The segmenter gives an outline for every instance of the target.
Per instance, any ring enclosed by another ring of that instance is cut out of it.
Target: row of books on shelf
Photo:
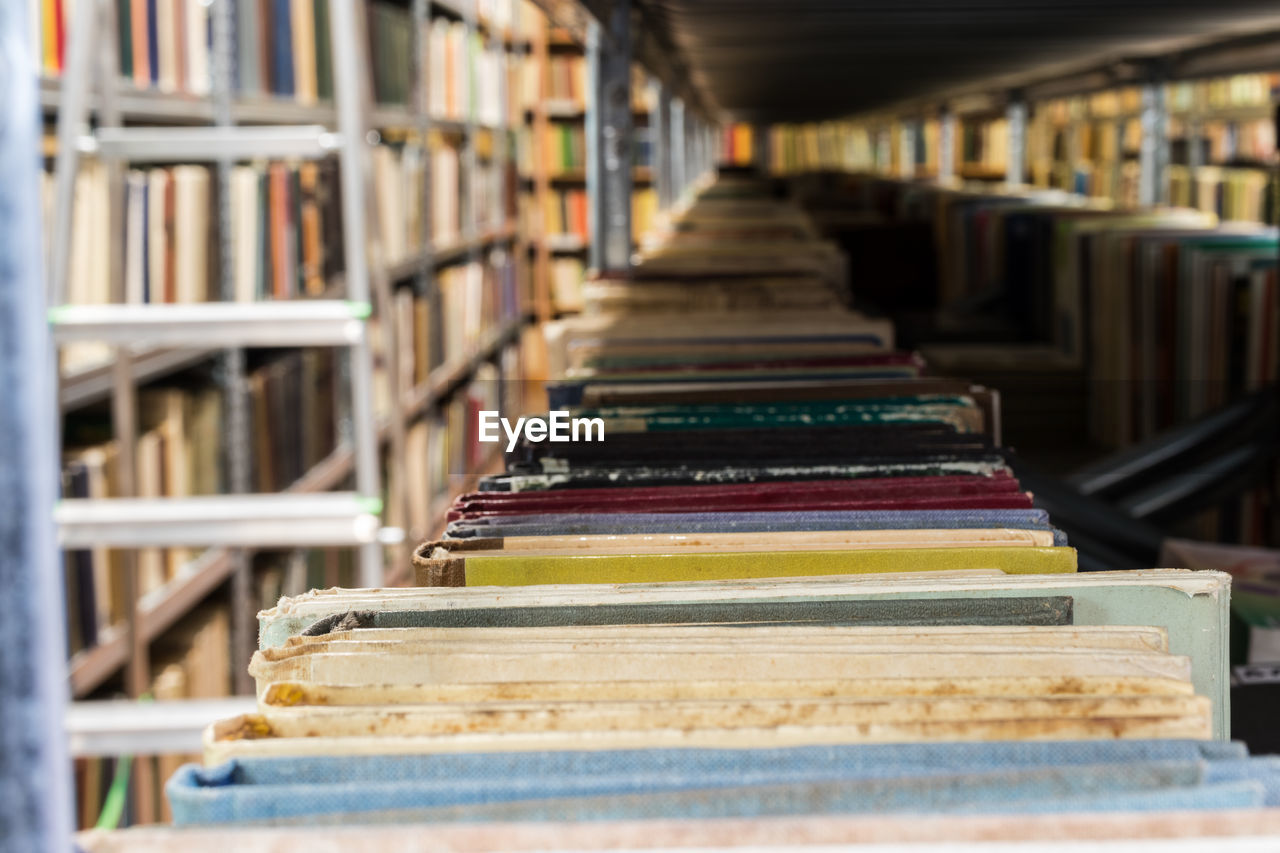
[[[229,185],[231,263],[234,301],[250,301],[324,295],[344,264],[339,176],[336,160],[308,163],[267,162],[234,166]],[[125,301],[131,303],[191,303],[221,299],[216,176],[210,165],[179,165],[128,171],[125,180],[123,237]],[[109,173],[99,161],[86,161],[76,178],[67,302],[76,305],[111,303],[111,244],[121,230],[109,219]],[[377,230],[388,262],[399,261],[422,249],[425,175],[428,159],[420,146],[381,146],[373,148],[375,196],[378,204]],[[457,150],[444,145],[432,152],[432,236],[437,245],[456,243],[464,232],[459,197],[464,191]],[[505,167],[478,168],[469,185],[478,228],[497,227],[495,208],[515,183]],[[70,347],[69,364],[100,360],[99,347]],[[53,179],[45,172],[42,187],[46,225],[52,225]]]
[[[325,347],[258,352],[248,376],[251,488],[262,493],[286,490],[333,453],[339,445],[339,401],[345,399],[343,353]],[[515,255],[494,251],[485,261],[447,269],[439,276],[436,302],[417,297],[409,287],[398,291],[395,321],[401,355],[401,380],[394,384],[381,357],[375,374],[375,414],[389,414],[391,388],[398,387],[403,394],[427,382],[435,366],[461,363],[480,352],[486,338],[519,316],[520,299]],[[140,431],[134,448],[138,497],[173,497],[218,494],[225,489],[225,395],[203,366],[153,386],[140,393]],[[73,653],[93,645],[101,630],[126,618],[127,609],[119,566],[120,552],[104,548],[67,553],[69,646]],[[106,498],[119,495],[120,444],[112,438],[106,412],[95,409],[68,417],[63,465],[64,493],[67,497]],[[187,548],[155,548],[138,551],[139,592],[144,596],[174,579],[196,553]],[[374,324],[375,352],[384,352],[381,328]]]
[[[523,122],[523,112],[536,104],[540,96],[539,78],[540,64],[528,54],[508,51],[500,43],[487,41],[464,22],[443,17],[437,17],[423,24],[423,38],[428,41],[429,66],[426,77],[428,110],[434,118],[465,122],[469,117],[488,126],[515,126]]]
[[[744,123],[732,123],[725,126],[722,132],[722,139],[720,157],[722,162],[732,165],[751,165],[754,161],[754,135],[751,125]]]
[[[868,128],[847,122],[822,122],[824,123],[774,124],[769,131],[770,170],[776,174],[804,173],[825,170],[871,170],[874,165],[874,146],[872,136]]]
[[[337,448],[336,409],[340,379],[334,351],[325,349],[280,352],[248,373],[253,489],[274,492],[289,486]],[[204,373],[187,375],[178,382],[144,389],[140,395],[140,429],[134,449],[137,496],[153,498],[219,494],[226,485],[223,472],[225,402],[222,390]],[[67,553],[69,646],[72,652],[94,645],[101,629],[124,620],[129,604],[124,598],[120,552],[101,548]],[[120,495],[120,445],[111,435],[103,413],[91,412],[68,418],[63,466],[64,495],[79,498],[107,498]],[[140,549],[137,572],[140,594],[147,595],[174,578],[196,553],[186,548]]]
[[[1226,221],[1265,223],[1275,221],[1275,179],[1270,172],[1257,169],[1205,166],[1194,170],[1184,166],[1171,166],[1168,170],[1168,199],[1170,204],[1181,207],[1188,207],[1211,213]]]
[[[998,119],[987,122],[975,123],[962,122],[959,129],[960,147],[957,162],[960,170],[970,167],[977,171],[1001,172],[1005,169],[1008,156],[1008,122],[1004,119]]]
[[[471,381],[437,408],[412,424],[406,436],[406,460],[387,471],[392,478],[400,471],[413,471],[406,481],[409,519],[390,518],[392,524],[404,524],[415,540],[431,536],[454,495],[487,464],[493,445],[479,442],[476,427],[479,410],[524,411],[521,365],[533,357],[526,342],[509,345],[478,368]],[[231,599],[225,585],[150,644],[150,697],[160,701],[219,698],[231,695],[231,671],[241,663],[232,648]],[[191,755],[170,754],[124,758],[77,758],[74,778],[80,828],[97,825],[113,787],[124,801],[114,805],[122,827],[142,820],[173,820],[161,788],[180,765],[195,759]],[[269,609],[284,595],[297,595],[314,588],[351,587],[357,583],[353,552],[341,549],[313,549],[286,553],[270,551],[252,555],[252,588],[254,609]],[[73,552],[67,563],[68,621],[73,653],[91,644],[82,638],[96,636],[97,626],[118,625],[126,618],[120,571],[109,571],[105,562],[98,566],[99,578],[83,574],[82,552]],[[142,789],[130,783],[146,766],[155,785]],[[67,479],[86,478],[79,462],[68,465]],[[103,604],[113,609],[81,616],[76,608],[96,608]],[[191,398],[189,390],[163,391],[163,397]],[[97,691],[107,696],[119,688],[111,679]],[[116,585],[107,597],[95,592],[95,580],[100,590]],[[208,443],[217,446],[213,434]]]
[[[434,294],[424,294],[409,286],[396,291],[396,344],[399,348],[400,378],[398,384],[402,396],[428,383],[433,370],[442,365],[458,365],[479,352],[489,336],[519,317],[524,308],[525,298],[522,292],[525,260],[513,252],[496,249],[484,253],[483,260],[447,267],[437,273]]]
[[[1276,291],[1277,229],[1243,224],[1219,225],[1216,217],[1183,208],[1135,213],[1084,206],[1071,197],[1037,191],[974,193],[902,184],[902,207],[916,220],[931,221],[938,238],[942,305],[956,305],[984,293],[1001,292],[1015,327],[1051,342],[1085,369],[1088,380],[1093,439],[1107,446],[1120,447],[1205,414],[1243,394],[1280,379],[1280,294]]]
[[[1171,112],[1256,107],[1264,107],[1272,104],[1280,93],[1280,72],[1260,72],[1199,80],[1181,81],[1168,84],[1166,88],[1166,105]]]
[[[84,162],[75,181],[67,303],[81,305],[114,302],[110,289],[112,242],[123,232],[124,300],[130,303],[191,303],[220,299],[217,180],[212,166],[186,165],[130,170],[125,177],[123,230],[109,219],[109,173],[99,161]],[[342,269],[340,187],[335,160],[297,164],[274,162],[235,166],[230,179],[231,247],[235,301],[324,295],[333,276]],[[53,178],[45,172],[42,187],[45,222],[51,224],[53,205]]]
[[[438,249],[449,248],[465,239],[469,231],[482,234],[503,229],[516,216],[517,168],[509,156],[501,159],[477,158],[473,169],[467,169],[464,152],[441,137],[432,140],[425,155],[420,146],[395,147],[375,158],[376,194],[383,209],[379,220],[384,229],[383,240],[389,262],[402,260],[421,250],[423,229],[421,219],[426,207],[423,201],[423,170],[430,168],[430,233],[433,246]]]
[[[236,0],[234,7],[235,90],[245,96],[280,96],[308,105],[333,99],[334,87],[329,0]],[[465,22],[441,17],[422,22],[421,38],[427,42],[429,65],[423,78],[428,84],[428,105],[436,117],[462,120],[471,116],[488,125],[519,122],[520,111],[537,97],[535,62],[506,50],[500,40],[488,43]],[[213,29],[210,4],[163,0],[116,0],[121,75],[139,88],[201,96],[210,92]],[[381,104],[408,105],[414,101],[415,23],[411,10],[401,4],[371,0],[364,4],[374,98]],[[40,74],[58,76],[64,65],[75,0],[28,0]],[[503,12],[498,18],[512,24],[516,13]],[[504,1],[496,6],[506,9],[516,4]],[[507,103],[523,96],[522,104]]]
[[[1167,171],[1167,201],[1171,206],[1192,208],[1215,215],[1225,222],[1267,223],[1275,221],[1274,180],[1268,171],[1252,168],[1205,166],[1192,169],[1184,165],[1171,165]],[[1122,209],[1136,209],[1139,204],[1140,167],[1136,161],[1078,161],[1074,163],[1032,163],[1032,184],[1064,190],[1093,198],[1109,199]]]
[[[557,52],[550,55],[547,66],[546,93],[549,112],[568,117],[584,112],[589,99],[590,86],[585,55],[578,53]],[[643,71],[637,66],[633,66],[631,74],[631,103],[633,112],[639,114],[650,113],[656,109],[656,96]]]
[[[1272,116],[1241,120],[1213,119],[1195,123],[1178,118],[1170,119],[1170,134],[1176,157],[1178,149],[1188,149],[1193,145],[1198,148],[1199,159],[1201,163],[1222,164],[1245,161],[1261,164],[1272,162],[1277,153],[1275,121]],[[1183,159],[1189,159],[1189,150]]]
[[[216,699],[232,695],[231,672],[241,663],[233,652],[230,597],[224,587],[194,608],[150,645],[150,684],[148,694],[153,700]],[[172,816],[161,786],[181,764],[197,759],[190,755],[168,754],[151,756],[79,758],[73,763],[78,827],[90,828],[105,816],[107,824],[131,825],[142,820],[172,821]],[[290,553],[266,552],[253,555],[253,604],[257,610],[274,607],[282,595],[298,595],[311,588],[350,587],[357,582],[352,552],[338,549],[315,549]],[[131,782],[149,767],[154,785],[142,791]],[[109,696],[119,688],[109,680],[97,693]],[[108,794],[113,788],[122,796],[107,809]]]
[[[115,7],[120,73],[139,88],[204,95],[210,91],[211,29],[210,5],[203,3],[188,3],[177,0],[117,0]],[[27,19],[31,29],[30,38],[38,74],[51,77],[60,75],[68,58],[69,38],[79,3],[75,0],[27,0]],[[321,0],[305,0],[308,4],[325,5]]]
[[[579,188],[559,189],[554,188],[545,194],[542,215],[543,232],[554,240],[557,236],[570,235],[582,243],[589,243],[591,239],[587,190]],[[658,206],[656,190],[650,187],[635,187],[632,194],[632,232],[637,240],[653,228]]]
[[[1137,152],[1141,144],[1141,122],[1135,118],[1123,121],[1103,120],[1074,123],[1067,126],[1056,126],[1036,116],[1028,125],[1027,152],[1029,159],[1068,160],[1073,156],[1084,160],[1099,161],[1115,160],[1130,152]]]
[[[526,351],[527,344],[517,343],[504,348],[493,361],[480,365],[469,383],[429,416],[414,423],[406,435],[406,471],[413,473],[406,480],[410,535],[415,541],[436,534],[450,502],[464,484],[492,461],[495,445],[479,441],[477,424],[479,411],[524,412],[524,388],[520,365],[532,355]]]
[[[546,147],[544,152],[546,169],[554,177],[583,172],[586,168],[588,154],[585,129],[581,123],[556,121],[551,123],[547,135]],[[653,138],[647,128],[636,128],[632,135],[632,166],[639,168],[651,167],[653,160]]]
[[[1140,169],[1138,162],[1106,160],[1096,162],[1081,160],[1074,163],[1062,162],[1034,162],[1030,164],[1031,183],[1036,186],[1059,189],[1096,199],[1110,199],[1119,206],[1132,208],[1138,206]]]

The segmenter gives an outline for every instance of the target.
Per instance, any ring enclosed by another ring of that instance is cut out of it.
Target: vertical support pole
[[[1020,186],[1024,183],[1025,173],[1027,119],[1028,115],[1027,104],[1020,93],[1012,93],[1006,108],[1007,132],[1008,136],[1006,148],[1006,170],[1005,183],[1010,186]]]
[[[673,202],[683,196],[688,184],[688,168],[686,136],[685,108],[682,99],[673,98],[670,107],[670,124],[667,137],[667,146],[670,153],[672,181]]]
[[[37,175],[39,140],[37,92],[28,39],[29,3],[0,3],[0,121],[0,342],[0,387],[6,389],[6,404],[0,407],[0,553],[0,594],[4,614],[0,625],[0,785],[0,826],[4,827],[5,850],[68,850],[72,848],[72,790],[64,724],[66,697],[66,650],[63,630],[64,594],[52,518],[59,464],[54,352],[48,329],[41,267],[39,217],[31,214],[41,208]],[[77,12],[93,8],[82,2]]]
[[[226,401],[226,425],[224,433],[228,438],[227,467],[227,490],[233,493],[250,492],[251,441],[245,354],[243,348],[230,348],[223,352],[221,360],[222,383]],[[256,644],[250,555],[244,548],[229,551],[233,567],[231,578],[231,626],[233,654],[231,660],[234,693],[243,694],[253,693],[253,682],[246,669]],[[213,34],[209,81],[216,126],[233,126],[232,97],[235,56],[233,0],[217,0],[211,9]],[[233,226],[230,205],[231,159],[222,158],[217,161],[220,298],[230,303],[236,299],[231,236]]]
[[[340,156],[343,203],[343,236],[346,253],[346,275],[347,299],[358,302],[371,302],[368,255],[367,205],[370,171],[365,104],[368,85],[361,59],[364,31],[363,14],[357,15],[354,0],[329,0],[332,25],[335,102],[339,131],[344,142]],[[381,494],[378,461],[379,438],[373,405],[373,354],[368,335],[364,335],[360,342],[350,347],[353,437],[356,489],[365,499],[379,499]],[[359,574],[361,586],[376,587],[382,586],[384,570],[381,545],[375,542],[361,546]],[[392,320],[387,311],[381,321],[389,324]]]
[[[687,117],[686,123],[684,143],[686,150],[685,156],[688,164],[686,178],[686,183],[691,186],[700,179],[706,171],[706,164],[700,142],[702,138],[705,128],[701,118],[696,113]]]
[[[954,112],[948,108],[944,107],[939,115],[938,168],[937,178],[939,182],[946,183],[950,182],[955,178],[956,118]]]
[[[588,28],[587,60],[589,85],[592,97],[588,99],[585,128],[588,161],[587,186],[592,221],[591,266],[602,272],[624,271],[629,268],[632,245],[631,210],[632,182],[632,140],[630,0],[614,0],[609,6],[606,27],[593,19]]]
[[[55,163],[54,231],[46,247],[49,271],[48,297],[50,306],[65,305],[68,283],[75,184],[79,165],[79,137],[87,130],[87,104],[93,37],[93,27],[71,26],[68,34],[60,105],[57,118],[57,136],[58,146]],[[97,0],[72,0],[75,4],[75,20],[92,22],[96,16]]]
[[[476,83],[475,69],[471,62],[472,57],[470,52],[473,38],[478,32],[478,17],[477,0],[463,0],[460,5],[466,29],[466,47],[463,52],[463,73],[471,78],[467,90],[470,102],[466,106],[466,134],[461,166],[464,190],[461,200],[462,228],[462,240],[471,247],[468,251],[471,260],[475,260],[475,244],[479,214],[476,196],[478,182],[477,175],[480,165],[477,155],[478,129],[475,112],[476,99],[472,88]]]
[[[414,285],[418,298],[429,299],[433,268],[432,219],[433,210],[431,190],[432,171],[430,165],[429,137],[431,129],[429,94],[430,90],[427,75],[430,64],[430,39],[423,36],[429,21],[429,0],[413,0],[411,11],[415,26],[412,36],[414,46],[413,97],[412,110],[415,117],[423,169],[421,184],[413,190],[420,195],[419,258],[420,262],[416,271]]]
[[[549,72],[548,22],[542,15],[535,19],[531,55],[538,70],[536,98],[533,107],[532,143],[533,147],[534,199],[548,198],[550,189],[546,151],[542,147],[550,141],[550,125],[547,113],[547,99]],[[532,218],[536,224],[534,266],[533,270],[534,298],[539,322],[546,322],[552,319],[554,311],[550,279],[550,252],[547,243],[546,224],[540,215]]]
[[[136,450],[138,438],[138,399],[129,347],[119,346],[112,350],[112,371],[111,418],[118,451],[117,486],[120,497],[131,497],[137,494]],[[110,0],[99,0],[96,15],[86,20],[73,22],[72,28],[94,25],[99,48],[96,55],[99,92],[98,125],[106,128],[122,126],[122,118],[117,101],[119,73],[116,15],[116,4]],[[149,639],[142,628],[143,618],[140,607],[139,552],[128,549],[119,562],[119,570],[125,573],[125,597],[128,604],[128,634],[131,652],[125,668],[125,686],[129,696],[136,698],[149,691],[151,682]],[[109,271],[109,292],[112,303],[125,303],[123,214],[124,163],[114,158],[100,157],[108,187],[108,221],[113,229],[107,244],[105,262]],[[135,816],[141,824],[156,820],[155,767],[152,757],[139,757],[133,768],[132,784],[135,801]]]
[[[902,121],[899,142],[899,168],[901,177],[909,180],[914,178],[916,174],[916,143],[917,123],[915,119],[907,119]]]
[[[712,143],[714,139],[723,139],[722,134],[713,132],[710,125],[701,118],[697,118],[693,130],[694,130],[691,140],[696,168],[694,177],[699,180],[703,179],[713,170],[714,164],[710,155],[714,149]]]
[[[1146,206],[1160,204],[1164,199],[1166,182],[1165,178],[1166,168],[1169,161],[1169,147],[1167,131],[1167,115],[1164,83],[1158,75],[1153,75],[1149,82],[1143,86],[1141,96],[1141,122],[1142,134],[1139,161],[1139,205]]]
[[[690,187],[702,178],[707,168],[700,142],[705,129],[701,116],[696,114],[687,117],[685,137],[686,157],[688,164],[686,180]]]
[[[1187,164],[1193,180],[1196,171],[1205,165],[1203,156],[1204,152],[1200,142],[1202,127],[1199,117],[1194,112],[1186,119],[1187,159]]]
[[[652,117],[651,140],[653,155],[653,172],[657,190],[659,209],[665,211],[669,209],[675,200],[673,177],[673,147],[670,133],[672,100],[669,86],[660,81],[656,84],[657,88],[656,108]]]

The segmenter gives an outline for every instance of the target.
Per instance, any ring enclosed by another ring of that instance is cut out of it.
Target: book
[[[1229,577],[1221,573],[1168,570],[1149,570],[1057,575],[992,575],[972,576],[923,573],[916,575],[851,575],[836,579],[783,579],[771,581],[705,581],[664,585],[573,585],[565,587],[518,587],[502,590],[443,588],[438,589],[316,592],[260,614],[260,646],[277,646],[325,616],[363,610],[432,610],[465,601],[476,607],[513,607],[536,601],[540,606],[689,601],[740,601],[771,598],[789,590],[799,600],[823,601],[872,596],[877,600],[947,598],[1008,598],[1029,595],[1067,595],[1073,599],[1074,624],[1150,625],[1167,629],[1172,653],[1190,657],[1193,683],[1198,693],[1210,698],[1214,706],[1214,733],[1225,737],[1227,626]]]

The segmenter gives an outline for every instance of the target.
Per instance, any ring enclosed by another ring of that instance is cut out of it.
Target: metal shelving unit
[[[126,498],[105,508],[67,500],[59,506],[64,544],[211,544],[162,586],[136,598],[131,620],[101,628],[96,642],[69,662],[73,695],[86,696],[125,667],[133,694],[145,687],[147,648],[230,578],[237,607],[245,604],[248,546],[287,547],[326,544],[360,547],[367,556],[380,551],[395,534],[379,527],[381,503],[366,477],[357,492],[335,492],[390,445],[394,454],[407,424],[441,406],[483,365],[498,358],[531,319],[551,317],[544,266],[534,303],[489,332],[466,356],[433,369],[428,379],[396,402],[399,411],[375,419],[368,404],[356,406],[349,417],[354,433],[281,495],[231,495],[173,503]],[[354,345],[369,350],[363,323],[375,314],[388,314],[391,286],[411,284],[427,295],[435,293],[435,270],[511,245],[537,249],[542,243],[518,232],[498,204],[485,232],[475,227],[474,211],[468,211],[464,240],[447,246],[433,245],[386,266],[356,263],[331,282],[330,294],[346,292],[360,298],[248,304],[67,306],[50,316],[60,341],[107,340],[117,345],[118,361],[66,377],[59,399],[66,412],[112,396],[118,413],[136,405],[136,386],[248,346]],[[63,148],[109,158],[131,155],[172,162],[204,158],[227,164],[234,158],[275,155],[362,157],[372,129],[406,131],[426,142],[427,133],[438,130],[459,137],[474,171],[476,141],[482,133],[494,136],[492,168],[504,168],[510,129],[477,121],[453,122],[431,118],[423,90],[408,107],[372,107],[367,103],[301,105],[284,99],[236,97],[225,85],[210,98],[134,90],[131,84],[109,85],[100,92],[77,91],[65,81],[44,79],[38,89],[44,111],[93,116],[103,133],[87,139],[79,122],[68,122]],[[92,703],[75,709],[78,754],[157,751],[173,732],[154,732],[146,725],[113,728]],[[546,32],[526,44],[478,17],[475,0],[445,3],[413,0],[413,14],[420,23],[436,9],[466,21],[469,31],[506,50],[527,50],[545,62]],[[686,181],[672,186],[678,192],[710,166],[707,125],[692,121],[668,125],[662,143],[672,147],[671,163],[687,161]],[[343,197],[362,198],[358,168],[343,168]],[[336,63],[335,76],[350,88],[361,73],[350,58]],[[455,484],[455,490],[469,488],[502,459],[498,454]],[[367,209],[344,237],[349,245],[364,245]],[[585,15],[577,4],[556,3],[557,14]],[[243,386],[243,355],[227,380]],[[540,110],[529,116],[533,133],[548,117]],[[427,62],[427,44],[416,36],[418,62]],[[136,420],[116,415],[127,434],[136,428]],[[533,183],[545,191],[551,180],[544,172]],[[215,38],[229,38],[230,27],[220,29],[215,16]],[[330,0],[336,10],[357,0]],[[355,25],[333,30],[360,35]],[[305,127],[259,127],[284,122]],[[585,34],[585,17],[574,31]],[[214,0],[217,9],[231,0]]]
[[[228,578],[235,578],[246,558],[238,546],[342,545],[362,548],[368,562],[394,534],[378,532],[379,499],[331,492],[376,457],[378,445],[398,445],[406,420],[397,410],[374,423],[369,405],[347,416],[356,433],[371,424],[372,452],[350,434],[340,447],[280,496],[224,496],[176,502],[133,499],[114,500],[110,509],[73,499],[59,505],[64,546],[167,542],[216,545],[190,563],[163,587],[140,599],[129,623],[101,627],[97,643],[70,662],[74,693],[85,695],[122,667],[131,666],[140,652]],[[112,161],[126,155],[151,162],[342,155],[346,139],[366,140],[366,132],[350,133],[351,122],[363,119],[365,128],[432,128],[425,101],[405,107],[344,108],[342,104],[303,105],[281,98],[236,98],[225,92],[202,97],[137,90],[125,80],[93,92],[73,84],[74,64],[65,79],[41,79],[38,98],[45,112],[93,114],[100,128],[94,136],[84,136],[70,116],[62,139],[74,141],[74,150]],[[94,339],[118,345],[116,361],[67,376],[59,398],[65,412],[114,396],[117,409],[132,407],[136,385],[192,367],[236,346],[369,346],[362,326],[374,312],[368,300],[329,299],[245,304],[60,306],[49,313],[59,343]],[[506,225],[451,245],[431,247],[381,269],[360,269],[363,253],[330,286],[333,294],[354,288],[376,293],[393,283],[419,277],[431,288],[434,269],[512,242],[518,235]],[[441,365],[414,395],[413,418],[438,403],[517,336],[523,316],[493,331],[475,352],[459,363]],[[495,129],[475,121],[457,124],[472,146],[477,134]],[[338,77],[363,74],[354,63],[338,61]],[[135,691],[144,687],[145,669],[130,676]],[[375,586],[379,581],[367,566],[364,581]],[[416,3],[419,16],[429,14],[428,2]],[[298,121],[299,127],[255,125]],[[471,28],[488,27],[471,15]],[[82,46],[80,69],[90,62]],[[498,35],[506,46],[514,43],[506,33]],[[361,169],[343,169],[344,180]],[[456,13],[460,6],[433,4]],[[95,64],[111,68],[112,59]],[[361,29],[349,28],[358,41]]]

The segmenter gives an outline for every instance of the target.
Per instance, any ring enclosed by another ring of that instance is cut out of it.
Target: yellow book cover
[[[994,569],[1013,574],[1075,573],[1076,551],[1066,547],[998,547],[994,548],[930,548],[912,549],[690,554],[601,555],[544,557],[490,556],[448,560],[462,570],[462,578],[456,578],[456,570],[442,572],[433,578],[418,577],[429,585],[458,585],[459,579],[467,586],[516,586],[536,584],[645,583],[900,572],[917,572]]]

